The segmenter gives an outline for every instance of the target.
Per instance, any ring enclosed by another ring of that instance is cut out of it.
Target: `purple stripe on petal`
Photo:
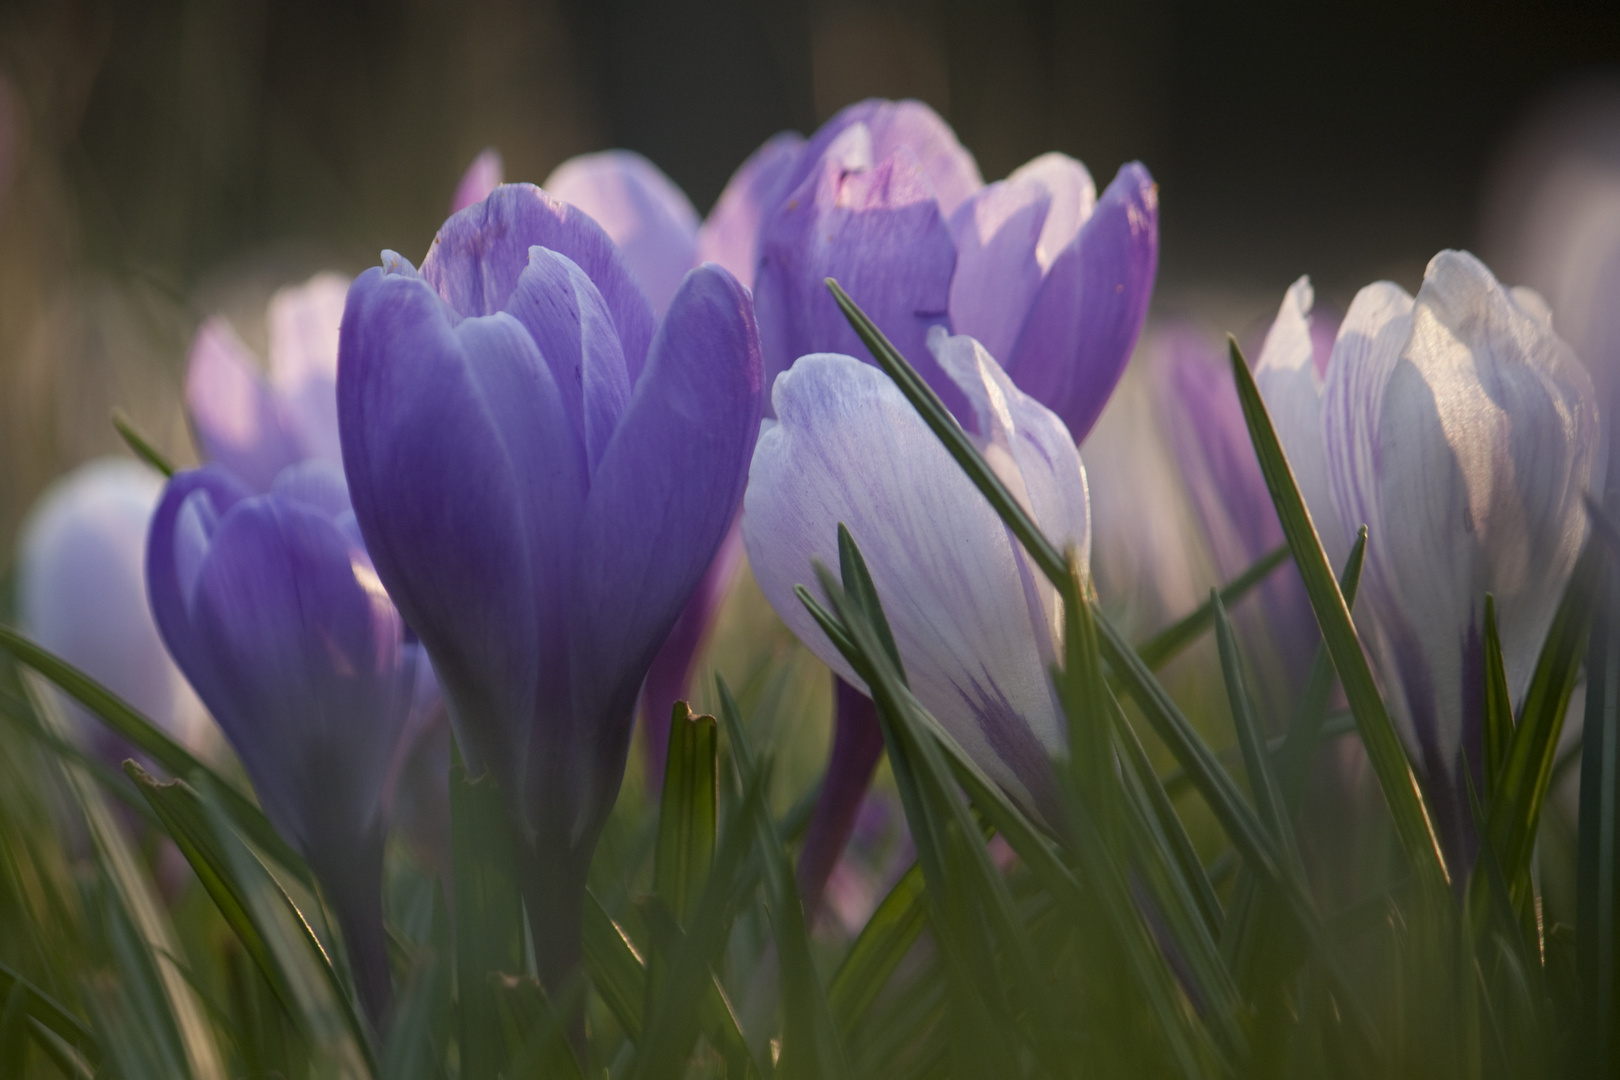
[[[1022,389],[1060,415],[1077,441],[1083,441],[1122,374],[1137,341],[1152,294],[1158,259],[1158,195],[1152,177],[1138,162],[1123,166],[1081,231],[1053,263],[1033,301],[1005,370]]]
[[[646,371],[598,468],[579,525],[579,553],[569,625],[574,693],[573,723],[589,727],[593,735],[578,748],[591,762],[564,780],[582,790],[574,835],[594,834],[618,790],[636,695],[651,662],[710,565],[740,505],[750,458],[758,436],[763,376],[750,295],[722,268],[708,263],[688,274],[654,342]]]
[[[656,324],[648,301],[612,240],[589,216],[528,183],[499,186],[488,198],[457,213],[443,224],[419,272],[461,316],[487,315],[503,310],[529,261],[529,249],[537,244],[562,254],[578,265],[601,293],[621,339],[629,379],[633,385],[642,368]]]

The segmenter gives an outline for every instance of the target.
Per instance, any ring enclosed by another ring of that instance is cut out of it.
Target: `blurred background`
[[[37,492],[65,467],[118,446],[107,415],[117,405],[178,460],[193,460],[178,397],[187,344],[199,319],[221,310],[262,350],[264,300],[272,288],[328,266],[358,272],[386,246],[419,260],[467,163],[486,145],[502,151],[508,180],[540,180],[569,155],[615,145],[639,150],[664,169],[705,213],[743,156],[777,129],[809,130],[844,104],[869,95],[921,97],[944,114],[992,180],[1049,148],[1082,158],[1103,186],[1123,161],[1142,159],[1161,183],[1162,258],[1155,317],[1190,310],[1239,330],[1271,314],[1290,280],[1310,272],[1324,301],[1342,311],[1358,286],[1384,276],[1415,290],[1428,256],[1448,245],[1476,249],[1507,279],[1546,287],[1516,231],[1551,141],[1620,162],[1620,135],[1591,147],[1591,130],[1620,132],[1620,121],[1570,126],[1569,117],[1620,117],[1620,5],[1368,0],[1354,5],[1218,4],[1163,0],[1104,5],[1042,0],[462,0],[455,4],[408,0],[21,0],[0,5],[0,564],[8,563],[17,522]]]

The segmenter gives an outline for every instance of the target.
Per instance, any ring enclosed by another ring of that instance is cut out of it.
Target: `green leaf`
[[[213,807],[185,781],[157,781],[131,760],[124,767],[190,864],[225,919],[293,1019],[313,1044],[342,1066],[372,1074],[369,1035],[330,956],[292,899]]]
[[[910,952],[928,922],[927,897],[921,866],[914,862],[874,910],[843,960],[828,989],[829,1004],[837,1029],[845,1031],[852,1030],[870,1008],[900,964]]]
[[[1616,1038],[1620,1033],[1620,574],[1610,559],[1597,583],[1598,607],[1586,656],[1587,682],[1582,738],[1578,843],[1578,904],[1576,944],[1582,1001],[1576,1057],[1588,1076],[1613,1076],[1620,1059]],[[1588,510],[1595,529],[1615,554],[1620,552],[1620,531],[1606,512],[1588,500]],[[1615,443],[1611,443],[1610,479],[1615,477]],[[1607,503],[1612,509],[1618,500],[1612,488]]]
[[[172,477],[175,471],[174,467],[136,428],[122,409],[115,408],[112,413],[112,422],[118,433],[135,454],[167,478]]]
[[[1157,670],[1195,641],[1211,626],[1215,610],[1212,603],[1206,602],[1194,611],[1138,647],[1137,652],[1150,669]],[[1278,567],[1290,558],[1289,548],[1284,544],[1263,555],[1237,577],[1221,589],[1217,595],[1223,604],[1231,606],[1262,582]]]
[[[454,970],[450,918],[443,890],[436,885],[434,889],[430,938],[419,952],[391,1019],[378,1075],[389,1080],[436,1080],[443,1073],[450,1023],[452,980]]]
[[[9,1000],[15,994],[21,994],[22,1007],[24,1014],[80,1052],[95,1060],[102,1055],[94,1034],[73,1013],[5,964],[0,962],[0,997]]]
[[[678,922],[684,927],[697,901],[712,865],[716,840],[718,805],[718,727],[713,716],[693,715],[685,701],[675,703],[669,735],[654,862],[654,890]]]
[[[1513,705],[1507,679],[1496,615],[1494,596],[1487,592],[1484,607],[1484,727],[1483,750],[1485,787],[1484,799],[1487,806],[1494,802],[1509,753],[1514,733]]]
[[[579,1010],[584,984],[577,978],[570,980],[555,1006],[549,999],[537,978],[527,975],[493,975],[489,978],[512,1064],[506,1075],[517,1077],[538,1076],[560,1080],[581,1080],[582,1071],[567,1038],[567,1017]]]
[[[1324,638],[1343,685],[1371,763],[1383,789],[1400,842],[1419,882],[1439,892],[1445,891],[1450,878],[1423,794],[1379,692],[1347,607],[1253,377],[1234,338],[1229,338],[1230,359],[1242,408],[1265,480]]]
[[[297,877],[306,887],[314,889],[313,878],[304,860],[281,838],[261,810],[235,787],[195,757],[156,724],[88,675],[10,628],[0,627],[0,645],[22,663],[38,672],[104,722],[113,733],[135,747],[176,778],[206,777],[233,824],[248,840]]]
[[[586,970],[599,995],[632,1040],[640,1040],[642,1029],[646,981],[644,962],[627,935],[614,921],[594,895],[587,890],[582,917],[583,952]]]

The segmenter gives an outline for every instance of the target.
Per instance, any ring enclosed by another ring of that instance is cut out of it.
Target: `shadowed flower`
[[[1588,488],[1598,443],[1598,416],[1591,379],[1552,327],[1550,314],[1536,293],[1503,287],[1480,261],[1466,252],[1444,251],[1431,260],[1416,299],[1386,281],[1360,290],[1344,320],[1330,361],[1320,409],[1328,488],[1343,534],[1365,522],[1370,533],[1357,620],[1368,633],[1393,714],[1432,789],[1439,828],[1453,858],[1469,863],[1474,842],[1463,768],[1482,783],[1483,595],[1494,594],[1511,699],[1520,700],[1587,530],[1582,497]]]
[[[507,185],[445,222],[419,272],[394,253],[354,282],[344,316],[338,388],[344,456],[359,524],[383,582],[433,658],[460,745],[472,766],[495,774],[526,852],[525,883],[541,974],[552,987],[576,965],[585,869],[622,777],[634,703],[649,665],[714,558],[740,500],[760,418],[761,365],[748,294],[719,266],[690,271],[659,326],[616,247],[590,217],[530,185]]]
[[[847,681],[858,686],[855,674],[794,596],[793,586],[812,581],[812,560],[837,566],[837,525],[845,524],[864,555],[914,693],[975,760],[1018,801],[1036,814],[1052,804],[1050,755],[1064,748],[1064,727],[1047,671],[1061,649],[1062,601],[972,483],[885,374],[848,356],[820,354],[805,357],[777,379],[772,395],[779,419],[762,433],[749,478],[742,529],[751,565],[767,599],[806,645]],[[972,339],[935,330],[929,339],[936,358],[975,409],[981,447],[996,470],[1056,545],[1078,547],[1082,563],[1088,558],[1090,532],[1085,476],[1073,439],[1058,417],[1016,388],[989,355]]]
[[[428,664],[382,588],[358,535],[340,469],[313,461],[282,471],[267,494],[258,495],[218,465],[178,474],[169,481],[152,523],[145,568],[151,607],[164,642],[233,745],[271,822],[308,861],[338,914],[363,1004],[374,1025],[384,1024],[392,996],[381,908],[385,788]]]
[[[144,579],[146,532],[164,485],[159,473],[133,460],[110,458],[88,462],[57,481],[40,499],[25,522],[19,538],[17,566],[18,607],[23,629],[38,643],[101,682],[193,751],[204,750],[214,731],[204,709],[167,653],[148,607]],[[127,757],[130,749],[74,702],[61,698],[77,736],[109,758]]]

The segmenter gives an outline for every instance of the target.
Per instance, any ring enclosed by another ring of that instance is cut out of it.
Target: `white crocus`
[[[776,422],[767,421],[753,459],[744,505],[743,534],[753,572],[774,608],[807,646],[850,683],[863,685],[793,594],[795,584],[814,585],[813,560],[837,570],[837,526],[846,525],[867,563],[915,695],[983,768],[1025,806],[1038,812],[1050,795],[1049,757],[1064,747],[1064,725],[1047,671],[1062,646],[1061,600],[996,514],[886,374],[846,355],[816,354],[800,358],[773,386]],[[934,329],[928,346],[976,411],[980,447],[993,467],[1053,542],[1089,558],[1090,526],[1085,474],[1073,439],[1057,416],[1018,390],[976,340]]]

